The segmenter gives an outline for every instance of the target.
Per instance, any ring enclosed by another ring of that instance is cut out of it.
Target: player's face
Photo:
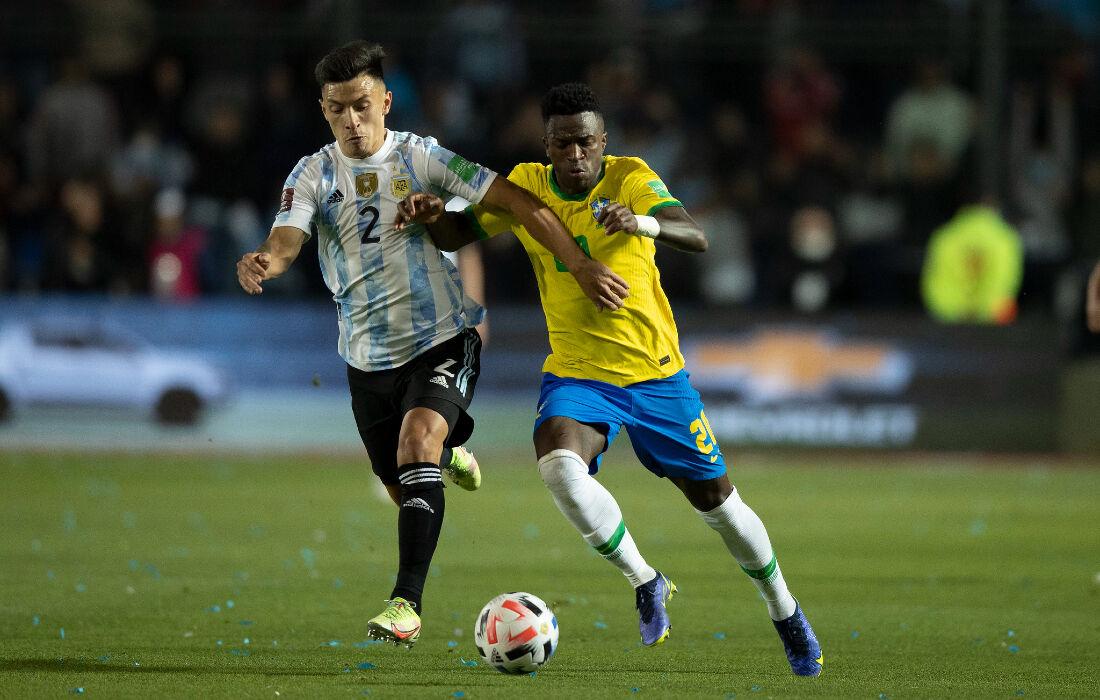
[[[389,112],[393,95],[386,90],[383,81],[366,74],[362,74],[342,83],[326,83],[322,88],[321,106],[323,113],[342,152],[350,158],[365,158],[378,151],[384,143],[385,137],[384,117]]]
[[[546,125],[546,134],[543,140],[547,154],[554,171],[554,177],[559,187],[567,194],[582,194],[594,187],[601,173],[603,153],[606,147],[606,135],[602,118],[594,112],[583,112],[575,115],[554,115],[549,118]]]

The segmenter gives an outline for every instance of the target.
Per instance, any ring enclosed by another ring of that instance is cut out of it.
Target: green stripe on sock
[[[602,556],[608,556],[618,548],[625,533],[625,522],[621,521],[610,539],[602,545],[593,547]]]
[[[777,560],[773,552],[771,560],[764,568],[754,570],[746,568],[742,566],[742,570],[748,575],[754,579],[765,580],[769,579],[773,574],[777,566]]]

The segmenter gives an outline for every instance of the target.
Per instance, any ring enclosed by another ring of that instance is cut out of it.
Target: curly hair
[[[579,82],[571,82],[558,85],[550,89],[545,95],[541,104],[541,110],[544,123],[548,121],[550,117],[555,115],[568,116],[586,112],[593,112],[602,117],[600,106],[596,96],[587,84]]]
[[[356,40],[333,50],[317,63],[314,74],[319,85],[323,86],[330,83],[340,83],[354,78],[364,73],[380,80],[384,80],[382,62],[386,55],[382,47],[377,43],[360,40]]]

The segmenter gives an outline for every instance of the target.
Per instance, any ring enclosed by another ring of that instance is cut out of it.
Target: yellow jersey
[[[610,202],[618,202],[637,214],[651,215],[665,206],[682,206],[645,162],[638,158],[604,156],[600,178],[589,192],[572,196],[561,191],[553,179],[552,166],[535,163],[518,164],[507,179],[535,194],[558,216],[587,255],[611,268],[628,282],[631,289],[623,307],[616,311],[598,310],[563,265],[510,216],[474,204],[465,211],[479,237],[490,237],[512,230],[526,249],[536,276],[552,350],[542,370],[563,377],[599,380],[620,386],[671,376],[683,368],[684,362],[670,305],[660,283],[660,274],[655,262],[655,244],[652,239],[622,232],[607,235],[595,219]]]

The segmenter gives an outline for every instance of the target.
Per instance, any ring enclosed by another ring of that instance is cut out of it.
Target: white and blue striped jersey
[[[434,244],[423,224],[411,224],[396,232],[394,226],[398,203],[413,192],[432,192],[447,201],[456,196],[478,203],[497,175],[493,171],[469,161],[438,145],[434,138],[388,130],[383,147],[366,159],[347,158],[335,142],[300,160],[284,184],[281,205],[273,226],[291,226],[310,234],[312,225],[317,232],[320,267],[339,309],[339,353],[348,364],[367,372],[397,367],[481,321],[485,309],[464,295],[457,269]]]

